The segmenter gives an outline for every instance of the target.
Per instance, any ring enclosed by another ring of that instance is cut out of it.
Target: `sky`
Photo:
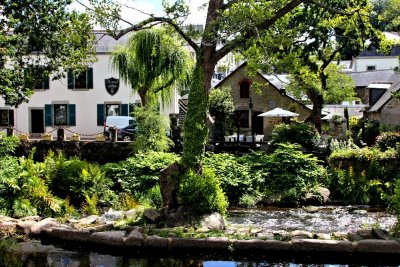
[[[117,2],[123,5],[121,12],[122,18],[132,23],[135,23],[147,18],[149,16],[128,7],[132,7],[145,13],[159,15],[163,15],[162,0],[117,0]],[[206,10],[203,8],[199,10],[199,7],[208,1],[204,0],[186,0],[186,1],[190,8],[190,16],[186,19],[185,24],[205,24],[205,16]],[[84,9],[80,4],[74,1],[71,7],[74,9],[83,11]],[[88,0],[80,0],[86,4],[87,4]]]

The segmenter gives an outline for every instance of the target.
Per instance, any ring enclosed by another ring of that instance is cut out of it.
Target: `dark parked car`
[[[132,124],[130,125],[129,125],[120,129],[117,129],[117,140],[124,141],[132,141],[134,138],[136,134],[137,130],[136,124]]]

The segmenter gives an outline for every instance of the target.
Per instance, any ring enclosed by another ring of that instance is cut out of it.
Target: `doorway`
[[[31,133],[44,133],[44,110],[42,109],[31,109]]]
[[[263,118],[265,117],[259,117],[257,116],[263,112],[253,112],[252,116],[253,130],[254,134],[258,134],[260,135],[264,134],[264,127]]]

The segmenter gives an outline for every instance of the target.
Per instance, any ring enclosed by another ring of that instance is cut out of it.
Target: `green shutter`
[[[45,126],[53,126],[53,118],[52,105],[48,104],[46,104],[45,107]]]
[[[87,86],[88,86],[87,88],[89,89],[93,89],[93,68],[89,68],[87,72]]]
[[[129,103],[129,116],[133,116],[133,112],[135,107],[135,104],[133,103]]]
[[[49,89],[49,77],[47,76],[43,78],[43,84],[42,82],[43,89]]]
[[[9,112],[9,120],[8,118],[9,124],[8,122],[9,126],[14,126],[14,110],[10,109]]]
[[[72,72],[72,70],[68,70],[67,74],[68,78],[68,89],[74,89],[74,76]]]
[[[69,104],[68,107],[68,125],[71,126],[76,126],[76,105],[74,104]]]
[[[129,108],[128,104],[121,104],[121,116],[128,116],[129,114],[128,108]]]
[[[97,125],[100,126],[104,126],[104,125],[105,117],[104,119],[105,113],[104,108],[105,108],[104,104],[97,104]]]

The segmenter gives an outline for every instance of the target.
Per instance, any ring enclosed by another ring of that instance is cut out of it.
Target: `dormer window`
[[[249,98],[250,84],[248,81],[242,81],[240,84],[240,98]]]

